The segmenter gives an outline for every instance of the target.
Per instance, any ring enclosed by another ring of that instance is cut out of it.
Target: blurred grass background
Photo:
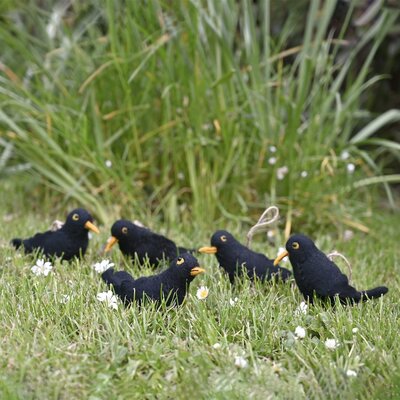
[[[349,226],[368,232],[368,220],[378,207],[396,207],[395,185],[400,181],[399,106],[398,85],[400,50],[400,17],[396,2],[370,1],[288,1],[280,2],[240,0],[207,1],[203,0],[124,2],[90,0],[85,2],[36,0],[6,1],[1,5],[0,38],[2,45],[0,69],[0,172],[5,189],[22,191],[21,208],[64,210],[74,204],[88,208],[104,223],[110,215],[130,218],[156,216],[167,226],[181,222],[209,227],[211,222],[226,219],[240,223],[254,219],[267,204],[278,204],[282,210],[286,233],[303,228],[341,230]]]

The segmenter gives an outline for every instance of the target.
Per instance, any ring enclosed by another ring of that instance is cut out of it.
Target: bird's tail
[[[17,249],[22,245],[22,239],[18,238],[15,238],[11,240],[11,244]]]
[[[120,271],[114,272],[114,268],[109,268],[102,274],[102,278],[106,284],[111,285],[112,285],[117,293],[119,293],[119,291],[123,282],[129,281],[133,282],[135,280],[134,279],[128,272],[124,271]]]
[[[369,299],[379,298],[380,297],[384,295],[388,292],[388,288],[384,286],[380,286],[375,288],[363,291],[361,291],[362,300],[365,301]]]

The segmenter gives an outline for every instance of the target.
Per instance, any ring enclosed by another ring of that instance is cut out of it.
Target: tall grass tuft
[[[392,27],[399,12],[382,9],[371,28],[358,44],[343,40],[354,10],[351,6],[340,31],[334,33],[330,25],[336,2],[311,1],[301,46],[288,48],[296,9],[290,10],[286,22],[277,35],[273,30],[274,15],[268,1],[256,5],[250,0],[199,1],[195,0],[176,2],[151,1],[144,7],[141,2],[92,1],[83,3],[75,2],[62,6],[50,1],[19,3],[10,7],[0,23],[0,37],[5,46],[0,77],[0,127],[3,138],[14,146],[22,161],[30,164],[31,172],[40,176],[48,187],[94,211],[104,221],[111,205],[118,203],[115,212],[126,216],[156,214],[168,222],[179,220],[208,223],[222,216],[239,220],[258,211],[267,203],[279,203],[286,215],[286,233],[300,224],[346,224],[362,227],[347,210],[366,198],[370,185],[381,183],[393,204],[389,182],[400,182],[400,175],[385,170],[384,160],[399,156],[399,145],[379,138],[379,132],[389,124],[400,119],[400,110],[391,110],[377,117],[362,109],[362,98],[373,91],[374,83],[383,77],[369,76],[369,68],[381,43]],[[354,70],[354,63],[367,48],[368,54],[359,70]]]

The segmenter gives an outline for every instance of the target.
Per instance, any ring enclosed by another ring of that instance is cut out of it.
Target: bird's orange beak
[[[110,251],[113,246],[118,242],[118,239],[116,237],[112,236],[107,240],[107,242],[106,246],[104,250],[106,252]]]
[[[190,272],[191,277],[192,276],[196,276],[197,275],[205,272],[205,269],[202,268],[198,266],[193,268],[192,268]]]
[[[280,254],[274,261],[274,266],[278,265],[280,261],[284,258],[289,255],[288,251],[286,250]]]
[[[88,221],[87,221],[84,226],[87,230],[89,230],[98,234],[101,232],[99,230],[92,222]]]
[[[198,250],[200,253],[211,254],[216,254],[217,252],[217,247],[213,246],[209,246],[211,247],[202,247]]]

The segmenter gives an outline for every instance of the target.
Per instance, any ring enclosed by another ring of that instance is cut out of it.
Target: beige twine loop
[[[327,256],[332,262],[334,257],[339,257],[343,259],[347,266],[349,271],[349,275],[348,279],[350,284],[352,277],[352,268],[351,264],[348,260],[344,255],[340,253],[335,250],[334,249],[331,253],[327,254]]]
[[[267,226],[275,222],[279,217],[279,211],[278,207],[274,206],[270,206],[263,212],[258,221],[255,225],[251,227],[247,234],[247,247],[250,247],[251,242],[254,234],[260,232],[265,231]],[[268,218],[268,214],[273,214],[269,217]]]

